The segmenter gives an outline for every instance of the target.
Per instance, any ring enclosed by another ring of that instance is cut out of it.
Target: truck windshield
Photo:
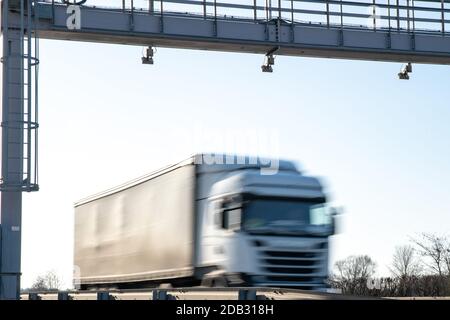
[[[285,229],[294,229],[300,226],[315,225],[329,225],[331,222],[331,218],[324,203],[320,203],[312,201],[289,200],[281,199],[254,199],[245,203],[244,207],[243,222],[243,226],[245,230],[259,229],[264,228],[279,227]]]

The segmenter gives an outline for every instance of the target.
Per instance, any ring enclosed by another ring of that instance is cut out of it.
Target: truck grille
[[[260,279],[256,285],[282,287],[286,287],[306,289],[312,289],[323,286],[323,280],[326,276],[323,272],[324,263],[326,263],[327,252],[326,249],[326,243],[319,243],[316,247],[305,250],[300,249],[297,251],[291,249],[287,250],[271,248],[262,248],[259,252],[259,259],[261,274],[257,279]]]
[[[292,258],[313,258],[317,255],[316,253],[304,252],[296,252],[276,251],[265,251],[265,254],[272,257]]]

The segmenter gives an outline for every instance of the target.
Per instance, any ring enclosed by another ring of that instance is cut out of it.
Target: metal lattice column
[[[31,56],[33,51],[32,38],[32,0],[3,0],[2,5],[2,29],[1,46],[2,78],[1,89],[2,103],[1,122],[2,146],[1,150],[0,213],[0,299],[19,299],[20,295],[22,195],[23,191],[38,191],[36,167],[37,138],[36,100],[37,96],[33,96],[32,86],[35,82],[37,75],[35,71],[38,60]],[[21,18],[14,23],[11,18],[13,12]]]
[[[23,47],[20,32],[4,29],[3,39],[2,102],[2,177],[10,183],[15,184],[21,184],[23,168],[23,132],[20,125],[12,126],[7,126],[6,123],[13,123],[20,118],[23,111],[23,101],[19,100],[23,93],[21,82],[23,63]],[[1,191],[0,218],[1,229],[0,294],[1,299],[17,299],[20,287],[20,265],[22,190],[16,191]]]

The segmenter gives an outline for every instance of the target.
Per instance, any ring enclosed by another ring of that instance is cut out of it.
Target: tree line
[[[369,255],[360,255],[350,256],[345,259],[337,261],[334,266],[333,272],[329,279],[330,285],[344,294],[350,295],[395,297],[418,296],[450,296],[450,240],[448,236],[427,233],[423,233],[411,239],[409,244],[396,247],[389,267],[390,277],[375,277],[376,263]]]
[[[369,255],[354,255],[338,261],[334,265],[333,271],[329,278],[329,285],[346,295],[392,297],[433,296],[450,296],[450,237],[427,233],[423,233],[418,236],[410,239],[410,243],[396,247],[389,266],[390,276],[386,277],[375,277],[377,264]],[[23,291],[56,291],[62,287],[62,281],[54,271],[50,271],[36,278],[31,288]]]

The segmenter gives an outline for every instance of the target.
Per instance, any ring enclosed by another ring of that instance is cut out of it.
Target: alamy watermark
[[[72,4],[67,6],[66,12],[68,16],[66,20],[66,25],[69,30],[80,30],[81,28],[81,9],[80,5]]]
[[[213,153],[203,153],[201,157],[196,157],[195,162],[197,164],[215,165],[219,164],[232,165],[238,165],[251,166],[253,165],[259,168],[261,175],[273,175],[278,173],[279,169],[279,158],[272,158],[256,156],[252,155],[248,156],[240,155]]]
[[[81,269],[78,265],[74,265],[73,268],[73,285],[75,290],[80,290],[81,288]]]
[[[279,167],[279,135],[277,130],[263,129],[254,129],[248,128],[240,129],[236,128],[232,129],[197,128],[194,132],[193,139],[194,150],[201,150],[205,147],[221,150],[221,152],[215,152],[203,153],[203,157],[195,159],[200,164],[212,165],[216,164],[257,166],[260,170],[261,175],[273,175],[278,173]]]
[[[373,289],[380,290],[387,288],[387,279],[379,278],[368,278],[366,284],[368,289],[373,290]]]

